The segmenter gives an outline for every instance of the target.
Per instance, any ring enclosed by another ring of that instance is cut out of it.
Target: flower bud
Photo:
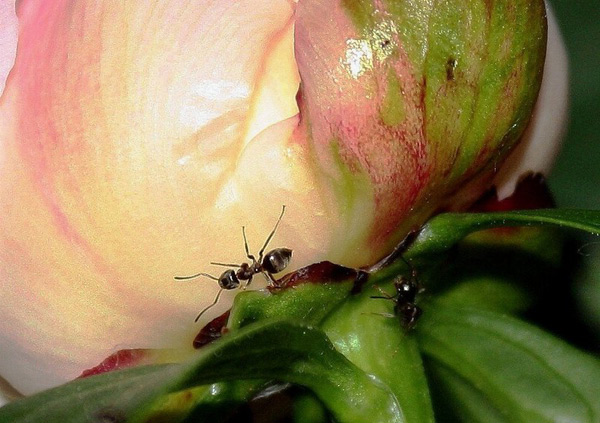
[[[211,303],[220,287],[209,278],[177,283],[173,277],[205,272],[218,277],[224,269],[209,262],[240,263],[247,260],[241,226],[245,225],[249,252],[256,255],[273,229],[284,204],[287,210],[266,250],[282,246],[293,250],[289,270],[324,259],[353,267],[369,265],[386,255],[410,230],[421,225],[436,209],[465,207],[484,189],[526,126],[538,92],[545,49],[545,13],[542,1],[456,1],[433,5],[427,1],[393,2],[301,0],[297,3],[280,0],[120,3],[55,1],[18,3],[18,50],[14,57],[14,42],[1,43],[0,81],[7,82],[0,98],[0,296],[0,375],[26,394],[72,379],[121,348],[192,348],[196,313]],[[234,293],[227,290],[205,320],[223,311]],[[1,16],[9,16],[11,3],[4,1]],[[250,286],[261,286],[258,274]]]

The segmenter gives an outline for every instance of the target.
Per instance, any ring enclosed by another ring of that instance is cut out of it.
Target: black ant
[[[273,275],[282,271],[288,266],[292,256],[292,250],[287,248],[278,248],[271,250],[264,255],[264,252],[275,233],[281,221],[285,211],[285,205],[283,205],[281,213],[275,225],[258,254],[258,260],[254,255],[250,254],[244,226],[242,226],[242,231],[246,255],[251,260],[250,264],[246,262],[239,264],[212,262],[209,264],[235,268],[238,270],[230,269],[223,272],[218,278],[212,275],[203,272],[188,276],[177,276],[173,279],[180,280],[187,280],[196,278],[201,276],[205,276],[218,282],[220,289],[215,298],[212,304],[207,307],[199,313],[195,320],[196,323],[203,314],[217,303],[223,290],[232,290],[237,288],[244,289],[251,283],[253,276],[259,273],[263,274],[267,280],[271,285],[276,286],[277,282]]]
[[[410,277],[402,276],[397,277],[394,281],[395,295],[389,295],[378,287],[376,287],[382,294],[382,296],[371,296],[371,298],[392,300],[394,303],[394,314],[381,314],[387,317],[398,317],[403,327],[407,330],[412,329],[415,325],[423,310],[415,304],[416,295],[422,292],[418,279],[416,269],[411,266],[403,257],[402,259],[411,269],[411,273]]]

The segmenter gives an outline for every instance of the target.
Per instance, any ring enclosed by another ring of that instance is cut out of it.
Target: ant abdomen
[[[270,274],[275,274],[280,272],[287,268],[292,256],[292,250],[287,248],[278,248],[271,251],[266,254],[263,260],[262,265],[263,270]]]
[[[395,313],[400,319],[402,326],[408,330],[412,329],[415,325],[418,319],[422,313],[422,309],[413,303],[406,303],[404,304],[396,304],[394,308]]]

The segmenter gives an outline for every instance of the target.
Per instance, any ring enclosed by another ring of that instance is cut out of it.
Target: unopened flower
[[[489,184],[524,131],[535,102],[542,73],[546,36],[543,3],[534,1],[518,12],[511,2],[475,2],[461,7],[399,2],[385,10],[368,2],[255,0],[151,3],[53,0],[18,2],[18,43],[15,48],[16,21],[2,30],[0,120],[0,350],[0,375],[26,394],[72,379],[120,348],[191,348],[196,312],[212,302],[218,286],[208,279],[186,284],[174,282],[173,276],[204,272],[219,274],[223,268],[209,266],[209,261],[238,262],[246,259],[240,226],[245,225],[251,251],[259,250],[285,204],[287,211],[270,245],[294,249],[292,269],[323,259],[354,267],[371,264],[386,255],[397,242],[441,208],[466,208]],[[2,1],[1,21],[14,19],[14,2]],[[563,87],[565,61],[556,64]]]

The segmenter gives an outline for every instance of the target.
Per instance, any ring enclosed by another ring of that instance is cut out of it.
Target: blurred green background
[[[549,0],[556,14],[566,45],[570,61],[570,82],[571,94],[570,121],[563,149],[549,182],[559,207],[600,209],[600,0]],[[598,335],[592,348],[600,352],[600,238],[589,238],[581,240],[583,246],[577,252],[581,259],[575,289],[582,320]]]
[[[600,0],[579,1],[567,0],[552,0],[551,3],[555,11],[566,43],[570,61],[571,103],[570,122],[564,148],[549,182],[561,207],[571,207],[600,208],[600,123]]]

